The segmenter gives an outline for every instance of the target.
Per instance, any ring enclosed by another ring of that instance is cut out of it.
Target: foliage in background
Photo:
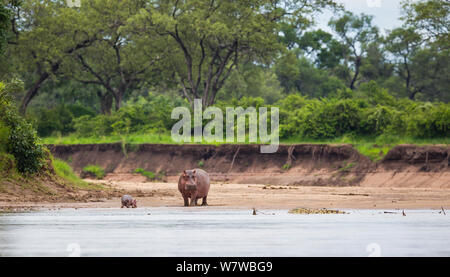
[[[369,85],[361,88],[356,94],[339,91],[334,97],[319,99],[310,99],[301,96],[291,95],[279,102],[280,108],[280,133],[282,138],[288,139],[292,137],[316,139],[327,139],[340,137],[346,134],[356,137],[365,136],[377,137],[383,135],[394,135],[400,137],[423,138],[445,138],[450,136],[450,104],[412,101],[408,99],[395,100],[386,90],[377,87],[375,83],[369,83]]]
[[[51,109],[42,109],[37,112],[33,117],[30,117],[30,120],[35,122],[35,125],[39,136],[44,137],[55,135],[67,135],[75,131],[74,124],[74,119],[78,118],[85,115],[90,116],[94,116],[96,113],[92,110],[83,106],[78,104],[74,104],[68,105],[63,104]]]
[[[0,81],[0,121],[1,137],[3,148],[6,148],[6,152],[14,156],[19,172],[23,173],[32,174],[38,172],[44,164],[45,154],[42,146],[38,142],[38,138],[32,125],[19,115],[16,107],[11,99],[11,93],[16,90],[20,90],[22,86],[20,82],[11,82],[6,85]]]
[[[120,136],[135,133],[149,133],[162,134],[170,130],[172,126],[176,121],[171,119],[171,113],[173,108],[180,106],[188,106],[188,103],[179,98],[175,98],[165,95],[158,95],[150,94],[146,97],[139,97],[126,103],[121,109],[108,115],[95,115],[97,116],[85,115],[74,119],[74,128],[78,136],[83,137],[116,135]]]
[[[343,89],[327,98],[313,98],[292,94],[278,101],[274,105],[280,108],[280,135],[282,140],[327,140],[339,138],[345,136],[356,137],[370,137],[374,139],[378,137],[406,137],[419,139],[442,138],[450,138],[450,104],[439,102],[426,102],[414,101],[406,98],[396,99],[385,89],[378,87],[375,82],[370,82],[355,91]],[[162,95],[155,95],[151,94],[125,103],[123,107],[110,115],[82,116],[74,119],[74,131],[68,139],[72,137],[81,142],[86,138],[98,138],[99,142],[106,142],[119,141],[126,136],[126,143],[153,142],[170,142],[170,132],[173,125],[176,121],[170,118],[171,110],[175,107],[181,105],[190,106],[180,98],[172,98]],[[239,100],[235,98],[218,101],[216,107],[222,109],[225,121],[226,108],[239,106],[244,108],[251,107],[272,106],[265,103],[264,98],[254,97],[244,97]],[[53,139],[51,143],[58,143],[57,139]],[[204,126],[209,120],[204,120]]]
[[[68,7],[65,1],[24,0],[20,1],[7,1],[2,15],[4,39],[7,43],[6,54],[1,60],[0,79],[16,76],[23,79],[27,92],[18,96],[22,112],[32,103],[37,101],[41,108],[54,108],[60,105],[78,102],[104,114],[109,114],[114,106],[117,111],[130,96],[144,94],[149,90],[177,94],[190,101],[195,97],[203,99],[204,104],[210,105],[220,100],[247,97],[262,97],[267,103],[272,104],[291,93],[306,95],[313,97],[326,97],[345,87],[355,90],[370,80],[389,90],[392,95],[420,100],[449,102],[450,98],[448,91],[450,64],[449,38],[448,34],[450,6],[446,1],[433,0],[421,1],[404,1],[402,26],[382,34],[374,24],[371,15],[357,15],[336,6],[332,0],[266,1],[228,2],[222,5],[208,0],[181,1],[153,1],[154,6],[140,0],[91,0],[77,8]],[[333,9],[333,17],[329,22],[331,31],[317,30],[314,25],[315,15],[326,9]],[[37,100],[40,94],[48,101]]]
[[[82,143],[119,142],[125,143],[171,142],[170,130],[175,121],[169,118],[172,110],[176,106],[188,106],[193,97],[203,98],[203,102],[224,109],[231,106],[280,106],[280,135],[283,142],[356,141],[365,140],[387,144],[409,141],[447,142],[449,138],[450,64],[449,18],[450,4],[440,0],[403,1],[403,26],[381,34],[368,15],[356,15],[341,9],[334,9],[330,32],[313,29],[315,15],[326,7],[336,7],[330,0],[275,1],[213,2],[207,0],[181,1],[154,1],[155,6],[147,5],[142,0],[92,0],[77,8],[69,8],[64,1],[36,0],[4,1],[6,9],[0,8],[0,44],[6,45],[6,55],[0,57],[0,79],[10,79],[12,75],[22,79],[27,91],[14,93],[6,106],[11,108],[21,101],[23,110],[31,103],[27,116],[47,143]],[[24,172],[38,166],[39,147],[31,126],[24,123],[11,124],[2,118],[0,137]],[[381,151],[362,147],[371,155]]]
[[[5,8],[5,7],[2,1],[0,4],[0,54],[2,54],[4,50],[4,47],[7,41],[7,36],[8,30],[10,23],[10,18],[11,14],[9,10]]]

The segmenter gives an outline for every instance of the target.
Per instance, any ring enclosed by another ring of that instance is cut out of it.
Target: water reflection
[[[273,210],[254,216],[250,210],[214,210],[207,208],[139,208],[135,209],[70,209],[6,214],[0,215],[0,256],[207,256],[400,256],[450,256],[449,238],[450,217],[440,214],[436,211],[408,211],[406,217],[396,214],[386,214],[382,211],[366,210],[350,210],[346,215],[293,215],[284,210]]]

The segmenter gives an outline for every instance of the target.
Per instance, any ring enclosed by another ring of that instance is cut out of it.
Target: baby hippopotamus
[[[137,208],[137,204],[136,200],[131,197],[133,196],[127,195],[123,195],[121,199],[121,204],[122,204],[121,208],[125,207],[130,208],[128,207]]]
[[[204,170],[200,169],[194,169],[192,170],[184,170],[182,174],[179,179],[178,188],[184,200],[184,206],[193,206],[197,205],[197,200],[202,198],[202,206],[207,206],[207,196],[209,191],[210,185],[210,179],[208,174]],[[190,204],[188,198],[190,198]]]

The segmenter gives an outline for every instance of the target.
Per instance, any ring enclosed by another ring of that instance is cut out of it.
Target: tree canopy
[[[96,112],[107,114],[122,107],[124,102],[146,94],[150,91],[180,97],[191,103],[194,98],[201,98],[205,107],[221,101],[245,97],[261,97],[271,104],[291,94],[299,94],[315,98],[333,96],[349,88],[358,95],[371,80],[397,98],[407,97],[413,100],[440,101],[448,102],[450,98],[448,90],[450,56],[448,32],[449,4],[445,1],[405,1],[403,5],[403,25],[381,33],[369,15],[351,13],[330,0],[254,0],[238,1],[196,0],[190,1],[168,0],[84,0],[79,7],[68,6],[65,0],[3,0],[0,9],[0,47],[6,55],[1,56],[0,79],[20,78],[24,83],[25,91],[17,96],[21,112],[25,113],[29,105],[50,108],[68,101],[75,104],[83,105]],[[329,23],[331,31],[319,30],[315,24],[316,15],[326,9],[334,11]]]

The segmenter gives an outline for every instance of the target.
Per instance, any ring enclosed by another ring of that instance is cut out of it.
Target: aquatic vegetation
[[[298,208],[297,208],[289,210],[289,213],[294,214],[346,214],[346,212],[337,210],[330,210],[325,208],[319,209]]]

